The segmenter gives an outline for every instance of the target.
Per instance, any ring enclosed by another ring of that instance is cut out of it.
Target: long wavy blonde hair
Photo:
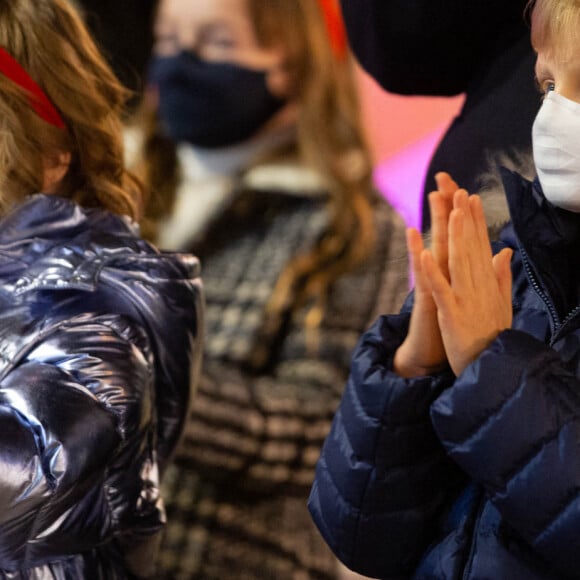
[[[280,276],[268,306],[261,344],[268,344],[268,337],[275,335],[289,315],[304,305],[310,306],[305,321],[307,328],[314,329],[320,325],[330,287],[335,280],[361,263],[369,254],[374,246],[375,234],[371,197],[372,185],[372,164],[362,128],[359,104],[354,82],[352,62],[347,54],[338,54],[331,44],[327,26],[319,0],[248,0],[247,4],[259,44],[267,48],[282,48],[287,56],[286,66],[291,79],[292,96],[298,112],[296,152],[305,163],[319,172],[329,189],[328,209],[330,217],[328,229],[317,245],[307,254],[296,256],[288,263]],[[155,219],[170,211],[178,178],[175,147],[161,134],[153,111],[144,111],[141,119],[146,129],[143,166],[145,178],[155,197],[149,213]]]
[[[1,0],[0,5],[0,45],[15,58],[46,94],[65,122],[67,129],[60,129],[42,120],[32,108],[29,94],[0,73],[0,201],[5,209],[30,194],[41,191],[43,182],[43,168],[46,163],[57,162],[59,154],[71,153],[70,167],[55,193],[70,198],[87,207],[99,207],[138,219],[141,213],[143,189],[139,181],[125,169],[124,162],[121,118],[129,93],[117,80],[95,45],[77,12],[67,0]]]

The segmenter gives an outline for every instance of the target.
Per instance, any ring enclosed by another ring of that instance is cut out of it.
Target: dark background
[[[152,26],[156,0],[77,0],[80,7],[84,14],[86,22],[102,50],[123,84],[139,94],[143,87],[143,81],[147,63],[153,43]]]

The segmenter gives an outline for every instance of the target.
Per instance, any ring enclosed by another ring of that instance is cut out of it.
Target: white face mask
[[[555,206],[574,212],[580,212],[580,104],[551,91],[546,96],[534,122],[532,136],[534,160],[539,180],[546,198]]]

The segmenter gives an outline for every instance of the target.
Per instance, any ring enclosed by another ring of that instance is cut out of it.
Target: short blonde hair
[[[533,47],[537,51],[541,50],[556,55],[560,58],[567,59],[576,57],[580,51],[580,0],[536,0],[529,3],[528,7],[531,11],[531,38]]]
[[[0,4],[0,45],[15,58],[46,94],[64,120],[67,129],[60,129],[42,120],[31,107],[29,95],[20,87],[0,74],[0,202],[4,208],[20,201],[24,196],[41,191],[43,180],[43,163],[56,161],[61,152],[71,153],[71,164],[56,193],[89,207],[100,207],[138,219],[141,211],[143,190],[140,184],[124,167],[121,115],[129,94],[115,77],[94,44],[79,15],[67,0],[3,0]]]

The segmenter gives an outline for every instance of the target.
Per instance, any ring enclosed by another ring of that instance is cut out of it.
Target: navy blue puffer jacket
[[[100,210],[84,210],[72,202],[55,196],[34,195],[0,221],[0,579],[119,579],[150,572],[155,548],[165,518],[158,490],[159,471],[163,469],[181,433],[188,406],[191,385],[198,373],[202,336],[201,287],[195,258],[161,254],[137,237],[129,221]]]
[[[381,317],[359,343],[344,396],[320,458],[308,507],[331,549],[349,567],[368,576],[396,579],[542,580],[580,577],[580,215],[559,210],[547,204],[536,181],[534,185],[507,171],[504,176],[512,220],[502,233],[500,246],[514,247],[513,327],[503,332],[458,378],[449,371],[438,376],[404,379],[392,372],[392,358],[408,329],[410,303],[399,315]]]

